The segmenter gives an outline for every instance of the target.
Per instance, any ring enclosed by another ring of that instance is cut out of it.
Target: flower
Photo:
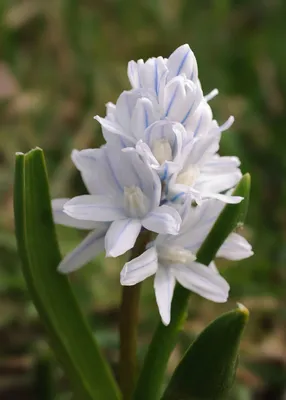
[[[157,174],[153,171],[140,159],[139,155],[133,152],[123,152],[115,146],[108,145],[98,149],[90,149],[86,151],[73,153],[73,157],[82,174],[84,180],[91,190],[91,194],[76,197],[66,202],[63,207],[63,212],[73,219],[96,222],[111,222],[105,237],[105,248],[107,256],[116,257],[124,253],[133,247],[142,227],[155,233],[178,234],[181,222],[181,218],[178,212],[168,205],[160,205],[161,197],[161,183]]]
[[[223,206],[221,202],[212,199],[203,201],[202,205],[195,207],[185,207],[182,213],[183,221],[178,235],[174,236],[160,234],[144,253],[138,257],[126,263],[120,275],[121,285],[134,285],[155,274],[154,285],[156,300],[163,323],[168,326],[171,316],[171,304],[176,280],[187,289],[215,302],[226,302],[228,297],[229,285],[222,276],[221,278],[213,263],[210,268],[196,261],[196,253],[205,239],[221,211]],[[250,244],[240,235],[232,233],[218,251],[217,256],[232,260],[238,260],[249,257],[253,254]]]

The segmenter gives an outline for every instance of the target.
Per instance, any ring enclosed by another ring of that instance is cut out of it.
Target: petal
[[[141,229],[141,224],[140,220],[132,219],[122,219],[124,220],[114,221],[109,228],[105,238],[106,257],[116,257],[124,253],[129,250],[133,247]]]
[[[158,266],[157,259],[157,255],[155,247],[151,247],[138,257],[133,259],[125,264],[120,274],[120,281],[121,285],[130,286],[134,285],[138,283],[155,274],[157,270]]]
[[[208,174],[203,174],[203,170],[196,182],[196,189],[201,192],[218,193],[232,188],[238,183],[242,176],[241,170],[237,169],[229,174],[220,174],[216,175]]]
[[[155,122],[155,113],[153,105],[150,99],[144,97],[139,99],[138,100],[132,114],[131,123],[131,129],[134,134],[137,140],[143,139],[144,133],[148,126]]]
[[[244,198],[240,196],[236,196],[226,195],[216,193],[202,192],[201,194],[204,199],[208,198],[211,199],[216,199],[228,204],[237,204],[241,202]]]
[[[129,62],[128,61],[127,73],[131,86],[136,89],[139,88],[140,88],[140,81],[139,70],[138,66],[139,62],[143,63],[143,60],[138,60],[137,63],[133,60]]]
[[[104,138],[105,138],[107,142],[111,142],[111,136],[112,134],[116,136],[121,139],[120,140],[123,148],[124,147],[130,146],[134,145],[135,141],[133,137],[126,134],[126,130],[119,125],[118,123],[111,121],[110,120],[106,118],[102,118],[98,116],[95,116],[94,119],[96,119],[101,125],[103,129],[104,127],[103,133],[104,131]]]
[[[95,230],[88,234],[86,238],[70,253],[66,256],[58,266],[58,270],[63,273],[68,273],[74,271],[78,269],[89,262],[93,259],[100,253],[104,250],[104,239],[106,232],[107,228],[103,228],[99,230]]]
[[[167,66],[169,70],[168,80],[178,75],[183,74],[188,78],[196,82],[198,75],[198,71],[196,59],[193,53],[189,46],[190,45],[185,44],[176,49],[170,56],[167,62]]]
[[[71,154],[71,158],[77,169],[81,172],[81,176],[84,183],[90,194],[99,194],[98,191],[99,186],[96,177],[94,173],[98,168],[98,159],[102,153],[102,149],[86,149],[81,151],[73,150]]]
[[[74,164],[77,168],[79,171],[89,173],[96,170],[97,165],[97,161],[101,153],[102,153],[102,149],[85,149],[80,151],[75,149],[74,149],[71,154],[71,158]]]
[[[171,207],[166,205],[161,206],[156,208],[149,213],[142,221],[142,225],[147,229],[154,232],[162,234],[171,234],[176,235],[179,231],[181,223],[181,218],[177,210]]]
[[[205,298],[218,303],[227,301],[229,289],[229,285],[224,278],[220,276],[217,272],[197,262],[194,262],[188,266],[184,265],[176,265],[172,267],[174,275],[180,284],[184,287],[196,293]]]
[[[79,220],[71,217],[66,214],[63,210],[64,205],[71,199],[67,198],[59,198],[57,199],[53,199],[52,202],[52,209],[54,222],[57,224],[64,225],[69,227],[73,227],[79,229],[84,229],[91,230],[96,228],[97,224],[97,222],[84,220]]]
[[[217,253],[217,257],[220,257],[225,258],[231,260],[239,260],[247,258],[253,255],[252,247],[245,238],[240,235],[236,233],[231,233],[228,237]]]
[[[156,273],[154,281],[154,286],[156,299],[162,321],[164,325],[169,325],[171,317],[171,304],[173,296],[175,284],[175,278],[172,273],[170,268],[166,266],[160,266],[160,264]]]
[[[64,212],[71,217],[82,220],[97,221],[111,221],[124,218],[124,212],[123,208],[119,207],[115,199],[111,198],[107,196],[95,195],[82,195],[74,198],[68,201],[64,206]]]

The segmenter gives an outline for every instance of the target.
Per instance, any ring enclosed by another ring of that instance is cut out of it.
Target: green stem
[[[130,400],[134,391],[135,383],[137,377],[136,372],[136,366],[137,362],[136,358],[137,342],[137,332],[139,316],[140,288],[142,284],[138,284],[133,286],[123,286],[120,313],[120,350],[119,373],[119,379],[123,400]],[[149,232],[142,232],[140,235],[132,251],[130,260],[144,253],[146,245],[150,239],[150,235]]]
[[[161,389],[161,384],[163,380],[167,363],[170,355],[176,343],[178,333],[182,327],[187,315],[187,309],[190,292],[181,286],[177,285],[175,289],[174,294],[171,313],[172,317],[170,324],[166,327],[160,322],[156,330],[144,361],[144,365],[137,384],[133,399],[139,400],[156,400],[160,397]]]
[[[140,295],[140,289],[141,283],[134,286],[123,286],[122,296],[120,322],[120,353],[119,374],[120,386],[123,396],[123,400],[131,400],[136,378],[136,360],[137,338],[138,314]]]

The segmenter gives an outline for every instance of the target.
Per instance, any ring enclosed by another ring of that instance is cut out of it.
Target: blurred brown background
[[[25,287],[16,250],[14,234],[12,204],[14,153],[40,146],[46,151],[52,197],[65,196],[81,193],[85,190],[69,157],[71,149],[101,145],[102,139],[98,123],[92,119],[95,114],[105,115],[105,102],[115,101],[122,90],[129,87],[126,74],[127,60],[161,55],[166,57],[180,44],[189,43],[197,57],[201,79],[205,93],[217,86],[221,93],[212,103],[216,120],[222,122],[232,113],[237,120],[229,133],[224,134],[221,152],[241,157],[243,171],[252,174],[252,189],[249,213],[244,233],[254,246],[255,256],[243,262],[220,265],[231,286],[231,301],[226,305],[220,306],[192,296],[189,319],[179,344],[170,361],[169,372],[173,369],[181,353],[195,336],[210,320],[240,301],[251,310],[251,319],[242,344],[242,355],[236,383],[231,400],[270,399],[285,399],[286,377],[286,243],[286,183],[286,61],[285,38],[286,1],[282,0],[206,0],[198,2],[191,0],[49,0],[0,0],[0,268],[0,399],[61,400],[70,398],[68,385],[59,366],[48,351],[43,330]],[[101,258],[72,276],[74,287],[83,307],[96,330],[96,336],[115,369],[118,349],[117,322],[120,293],[119,278],[120,262],[106,262]],[[145,283],[142,297],[139,356],[141,360],[158,318],[151,281]],[[60,227],[58,233],[63,254],[73,248],[80,240],[80,232]],[[57,393],[55,398],[52,385]]]

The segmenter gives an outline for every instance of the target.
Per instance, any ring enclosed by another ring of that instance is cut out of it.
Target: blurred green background
[[[14,155],[16,151],[27,151],[37,145],[45,149],[52,197],[75,195],[85,191],[78,174],[70,160],[71,149],[99,146],[102,142],[99,124],[92,119],[95,114],[104,115],[106,102],[115,101],[122,90],[129,87],[126,72],[128,60],[161,55],[166,57],[180,44],[189,43],[198,60],[200,77],[205,93],[217,86],[221,94],[211,102],[215,117],[221,124],[231,113],[236,119],[234,126],[223,137],[221,153],[241,157],[243,172],[249,171],[252,176],[252,189],[249,213],[243,233],[253,244],[255,256],[245,262],[221,264],[222,271],[231,284],[231,301],[222,306],[191,296],[189,320],[169,363],[169,374],[192,338],[211,320],[240,301],[250,309],[251,319],[241,346],[242,354],[235,387],[231,396],[232,400],[269,399],[285,399],[286,383],[286,207],[286,112],[285,108],[286,92],[286,2],[282,0],[201,0],[140,0],[0,0],[0,280],[0,399],[48,400],[48,390],[50,375],[54,376],[58,399],[69,399],[69,386],[61,370],[47,348],[44,331],[29,298],[21,272],[15,244],[12,206]],[[99,341],[115,370],[118,353],[117,321],[120,298],[119,263],[100,259],[71,276],[79,301],[94,327]],[[139,360],[143,357],[158,318],[151,281],[144,283],[141,311]],[[58,234],[63,254],[72,249],[81,239],[81,233],[67,228],[58,228]]]

